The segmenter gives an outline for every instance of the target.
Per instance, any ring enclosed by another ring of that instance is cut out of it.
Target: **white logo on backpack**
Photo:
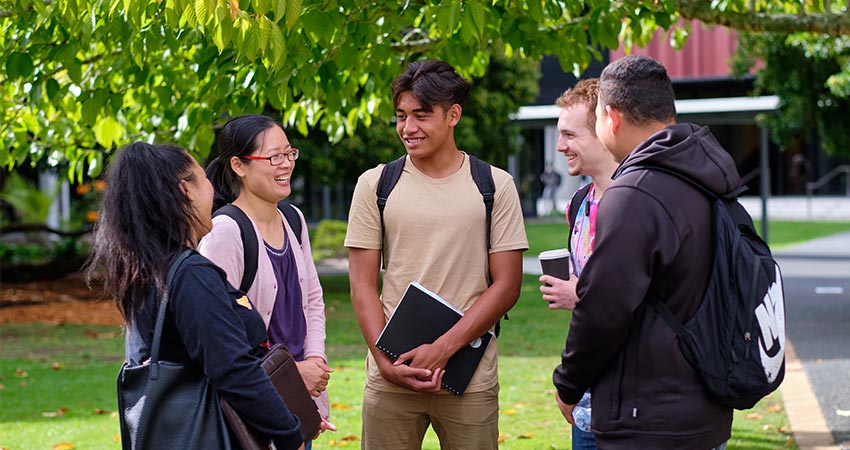
[[[761,331],[761,337],[760,348],[761,360],[765,373],[768,382],[773,382],[778,375],[784,360],[785,338],[784,295],[781,274],[777,265],[775,282],[769,288],[762,301],[755,310],[755,316]]]

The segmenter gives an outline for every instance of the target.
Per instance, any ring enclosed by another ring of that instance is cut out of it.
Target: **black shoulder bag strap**
[[[578,213],[581,203],[585,201],[585,200],[593,183],[588,183],[580,188],[573,194],[568,212],[569,228],[567,245],[571,248],[571,243],[572,235]]]
[[[192,254],[192,250],[186,249],[180,253],[171,266],[168,272],[158,306],[157,316],[153,338],[150,350],[150,359],[151,379],[158,379],[159,365],[159,352],[167,305],[170,295],[170,289],[175,274],[177,270],[188,257]]]
[[[257,271],[258,263],[258,254],[259,250],[256,236],[251,222],[247,215],[239,208],[232,204],[226,204],[216,211],[213,216],[225,215],[233,219],[238,225],[243,245],[243,274],[239,288],[245,294],[253,283]]]

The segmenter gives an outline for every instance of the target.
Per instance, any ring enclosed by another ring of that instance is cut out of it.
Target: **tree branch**
[[[850,7],[844,14],[822,13],[812,13],[794,14],[751,12],[747,13],[732,13],[711,9],[711,3],[703,0],[678,0],[677,5],[681,16],[686,19],[695,19],[707,24],[721,25],[741,31],[756,32],[782,33],[809,32],[834,36],[850,35]]]

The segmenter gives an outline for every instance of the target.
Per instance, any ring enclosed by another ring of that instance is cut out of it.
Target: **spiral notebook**
[[[400,355],[420,345],[433,342],[451,328],[464,315],[461,311],[436,294],[430,291],[414,281],[407,288],[395,310],[389,319],[376,343],[377,347],[395,360]],[[462,395],[470,381],[494,334],[489,331],[453,355],[448,361],[442,381],[442,387],[456,395]]]

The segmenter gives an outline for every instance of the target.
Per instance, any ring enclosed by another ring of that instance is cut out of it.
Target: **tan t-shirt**
[[[467,311],[487,287],[488,257],[485,208],[482,197],[471,175],[468,155],[457,173],[436,180],[421,173],[408,158],[401,176],[388,199],[384,212],[386,247],[384,255],[386,259],[381,298],[385,320],[392,314],[409,282],[417,281],[463,311]],[[511,175],[493,166],[492,173],[496,189],[492,217],[491,253],[528,249],[519,198]],[[356,186],[350,210],[345,247],[382,249],[380,217],[376,202],[376,188],[383,164],[361,175]],[[497,344],[493,338],[466,391],[473,392],[489,389],[497,383]],[[398,392],[409,392],[384,380],[373,357],[370,353],[367,358],[367,384],[374,389]]]

